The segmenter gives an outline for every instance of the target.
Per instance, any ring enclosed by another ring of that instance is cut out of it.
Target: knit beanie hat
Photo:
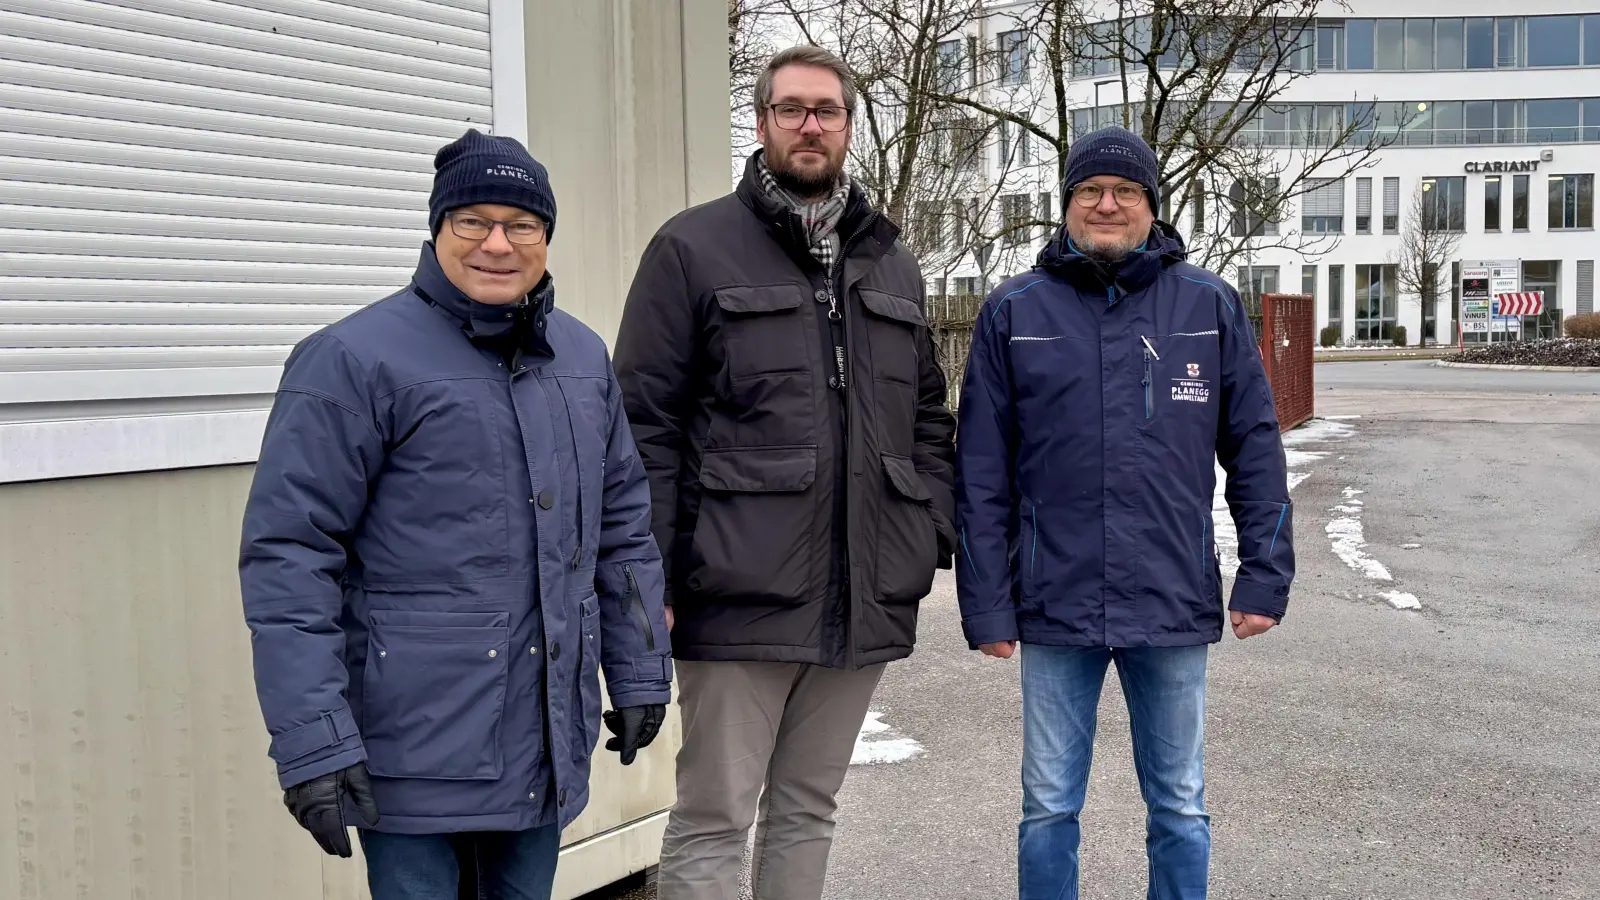
[[[1154,150],[1142,137],[1120,126],[1108,126],[1092,132],[1075,142],[1069,152],[1066,178],[1063,185],[1063,209],[1069,204],[1072,189],[1090,178],[1107,175],[1124,177],[1142,186],[1149,200],[1152,213],[1159,211],[1158,161]]]
[[[470,128],[463,136],[437,152],[434,163],[436,172],[429,204],[431,234],[437,236],[444,217],[451,210],[480,203],[490,203],[516,207],[539,216],[546,224],[545,243],[552,239],[555,226],[556,204],[546,169],[528,153],[521,143],[511,137],[486,135]]]

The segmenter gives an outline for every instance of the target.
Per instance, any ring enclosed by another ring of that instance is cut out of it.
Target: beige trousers
[[[786,663],[676,661],[684,741],[677,758],[677,800],[666,827],[658,878],[658,900],[739,900],[743,850],[752,824],[757,825],[751,866],[753,900],[821,900],[833,834],[837,795],[846,775],[857,737],[885,664],[850,671]]]

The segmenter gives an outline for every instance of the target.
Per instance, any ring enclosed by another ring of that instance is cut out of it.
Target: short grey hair
[[[813,45],[800,45],[781,51],[773,56],[755,82],[754,96],[758,112],[771,107],[774,77],[777,71],[789,65],[807,65],[830,70],[840,79],[844,107],[851,112],[855,111],[858,95],[856,85],[849,69],[839,57],[826,49]]]

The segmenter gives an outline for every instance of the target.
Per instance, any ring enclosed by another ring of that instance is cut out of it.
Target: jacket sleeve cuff
[[[1285,616],[1289,598],[1286,591],[1280,595],[1278,591],[1270,587],[1251,581],[1240,579],[1235,582],[1229,607],[1230,611],[1266,616],[1280,621]]]
[[[608,672],[607,687],[613,708],[670,703],[673,672],[671,657],[653,655],[634,658],[630,666],[632,677],[625,680],[612,681]]]
[[[963,618],[963,628],[969,644],[969,649],[976,649],[985,644],[1020,640],[1016,612],[1012,609],[1003,609]]]
[[[330,712],[326,712],[311,721],[284,731],[272,737],[268,755],[278,764],[280,780],[286,788],[365,760],[364,747],[351,711],[347,706]]]

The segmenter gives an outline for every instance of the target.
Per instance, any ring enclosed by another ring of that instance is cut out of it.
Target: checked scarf
[[[847,207],[850,191],[850,179],[842,173],[837,187],[831,194],[816,202],[807,202],[781,187],[766,162],[763,154],[757,159],[757,169],[764,188],[769,195],[783,203],[802,219],[810,251],[831,274],[840,243],[837,228]]]

